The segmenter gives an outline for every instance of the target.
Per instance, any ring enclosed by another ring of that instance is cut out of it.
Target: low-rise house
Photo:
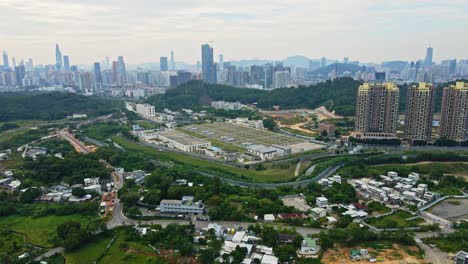
[[[463,251],[459,251],[454,257],[454,264],[468,264],[468,252]]]
[[[325,209],[318,207],[311,209],[311,214],[312,216],[315,220],[319,218],[324,217],[326,216],[326,212],[327,212]]]
[[[264,217],[264,221],[267,222],[274,222],[275,220],[275,216],[272,214],[265,214]]]
[[[303,241],[302,241],[300,250],[297,252],[299,256],[307,258],[308,257],[313,257],[317,255],[320,250],[320,247],[316,244],[316,240],[312,238],[308,237],[304,237]]]
[[[324,197],[317,197],[316,200],[316,206],[322,208],[327,208],[328,206],[328,199]]]

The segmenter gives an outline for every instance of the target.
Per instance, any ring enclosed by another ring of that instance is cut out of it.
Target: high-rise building
[[[224,58],[223,54],[220,54],[219,57],[219,64],[220,70],[224,70]]]
[[[348,64],[349,62],[349,58],[348,57],[344,57],[343,62],[344,64]]]
[[[118,56],[118,78],[119,84],[125,84],[127,79],[126,72],[126,66],[124,61],[123,56]]]
[[[273,86],[274,88],[278,88],[289,87],[290,83],[290,72],[288,71],[277,71],[274,73]]]
[[[25,67],[23,63],[22,63],[17,67],[15,69],[16,79],[16,83],[20,86],[23,86],[23,80],[26,74]]]
[[[325,67],[327,65],[327,61],[326,57],[322,57],[320,61],[320,67]]]
[[[65,71],[69,71],[70,69],[70,64],[69,57],[68,55],[64,55],[63,57],[64,69]]]
[[[112,64],[112,82],[113,84],[117,84],[119,81],[118,63],[117,61],[113,61]]]
[[[216,83],[217,81],[217,77],[216,70],[213,58],[213,48],[209,46],[211,45],[205,44],[203,45],[202,46],[202,78],[204,82],[211,83]]]
[[[94,76],[94,80],[97,88],[101,86],[103,82],[102,77],[100,64],[99,62],[95,62],[94,65],[94,72],[93,70]]]
[[[168,71],[168,58],[166,57],[160,57],[160,71]]]
[[[176,69],[175,64],[174,52],[172,50],[171,53],[171,70],[174,71]]]
[[[448,71],[449,74],[456,74],[457,72],[457,60],[455,59],[451,60],[449,60]]]
[[[426,56],[424,62],[424,68],[430,68],[432,66],[433,60],[433,49],[432,47],[428,47],[426,50]]]
[[[9,66],[9,62],[7,53],[4,51],[3,52],[3,65],[8,68]]]
[[[468,140],[468,83],[462,82],[457,82],[456,84],[445,87],[443,91],[440,128],[440,137],[446,138],[460,142],[463,141]]]
[[[93,90],[92,89],[92,80],[93,76],[91,72],[81,72],[79,75],[79,86],[80,90],[85,91]]]
[[[412,141],[415,140],[424,140],[426,141],[431,139],[432,131],[433,113],[435,98],[434,85],[427,83],[419,83],[419,85],[413,85],[408,87],[406,105],[404,138]]]
[[[362,139],[377,138],[395,138],[396,134],[398,119],[398,111],[399,89],[395,84],[389,83],[384,84],[380,83],[373,84],[365,83],[359,87],[356,100],[356,112],[355,127],[356,137]]]
[[[56,64],[56,70],[59,71],[61,70],[63,63],[63,61],[62,54],[58,45],[57,43],[55,48]]]
[[[109,56],[106,56],[105,60],[105,64],[107,70],[110,66]]]

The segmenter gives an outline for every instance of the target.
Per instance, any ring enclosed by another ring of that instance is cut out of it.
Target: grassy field
[[[23,253],[23,249],[22,245],[27,241],[25,241],[25,237],[10,231],[3,227],[0,227],[0,255],[5,254],[12,256],[16,256],[21,254],[22,251]]]
[[[294,129],[286,127],[282,127],[281,129],[288,132],[299,135],[303,136],[312,137],[318,136],[318,134],[317,133],[313,131],[307,132]]]
[[[247,142],[255,144],[270,145],[275,145],[286,146],[304,142],[293,137],[283,135],[278,133],[274,133],[266,130],[261,130],[234,124],[222,122],[217,122],[213,123],[206,123],[184,127],[184,129],[195,133],[213,138],[220,139],[223,137],[230,138],[225,140],[238,146],[242,146],[242,144]]]
[[[104,264],[135,263],[163,263],[156,256],[149,256],[153,253],[149,247],[133,242],[127,242],[120,239],[118,235],[108,251],[106,253],[106,248],[112,239],[113,235],[109,234],[99,238],[75,251],[65,253],[66,264],[94,263],[94,261],[102,255],[104,256],[97,263]]]
[[[121,131],[121,126],[120,124],[111,122],[112,123],[98,123],[83,127],[82,128],[83,133],[87,136],[93,139],[103,141],[107,139]]]
[[[146,129],[155,129],[161,127],[159,126],[161,125],[157,124],[144,120],[138,120],[136,121],[135,122],[135,123],[142,127]]]
[[[405,211],[396,211],[396,212],[390,215],[379,218],[371,218],[368,223],[378,228],[399,228],[414,227],[418,227],[424,220],[420,218],[416,218],[416,219],[410,221],[406,221],[407,218],[413,217],[414,216],[410,213]]]
[[[121,136],[115,136],[111,139],[121,146],[128,150],[141,152],[155,159],[166,161],[172,161],[174,162],[193,166],[197,168],[201,171],[205,171],[211,173],[218,174],[221,176],[247,180],[249,179],[260,182],[275,182],[286,181],[294,177],[294,166],[285,169],[275,168],[268,169],[268,162],[266,165],[267,169],[258,171],[249,169],[244,169],[232,166],[226,165],[192,157],[185,154],[165,151],[159,151],[154,148],[135,143]]]
[[[6,226],[12,230],[22,233],[26,234],[28,237],[30,242],[36,244],[46,247],[52,247],[53,245],[52,240],[55,236],[56,228],[61,224],[68,221],[75,221],[82,222],[89,219],[80,215],[56,216],[49,216],[34,218],[30,216],[15,216],[3,217],[0,218],[0,228]]]

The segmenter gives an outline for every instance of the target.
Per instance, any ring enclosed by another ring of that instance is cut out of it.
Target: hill
[[[167,108],[176,110],[183,108],[193,108],[209,106],[210,102],[218,100],[233,101],[239,101],[245,104],[257,103],[258,107],[266,109],[270,109],[277,104],[283,109],[302,108],[314,108],[324,105],[331,110],[336,110],[338,114],[345,115],[350,115],[354,114],[354,107],[356,94],[356,90],[360,83],[350,78],[341,78],[333,81],[328,81],[315,85],[305,87],[276,89],[269,91],[241,88],[237,88],[224,85],[210,84],[205,84],[200,81],[193,81],[169,90],[163,95],[157,95],[149,98],[148,102],[154,105],[159,109]]]
[[[107,100],[96,97],[91,97],[69,93],[54,92],[52,93],[0,93],[0,121],[25,120],[54,120],[63,118],[74,113],[85,114],[89,116],[96,116],[108,114],[120,108],[120,102],[113,100]]]

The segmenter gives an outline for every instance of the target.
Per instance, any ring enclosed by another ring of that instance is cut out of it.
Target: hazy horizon
[[[306,0],[233,1],[147,0],[134,1],[114,0],[95,1],[81,0],[70,2],[55,0],[2,0],[0,4],[2,21],[9,21],[0,25],[0,50],[5,50],[10,58],[23,59],[33,58],[35,64],[55,64],[55,43],[59,44],[64,55],[69,55],[72,64],[90,64],[95,61],[102,61],[107,55],[112,60],[122,54],[128,64],[135,64],[158,61],[160,56],[170,57],[170,51],[174,50],[176,60],[193,64],[200,59],[200,44],[213,42],[216,59],[219,53],[224,55],[225,61],[257,58],[271,60],[280,60],[290,56],[301,55],[316,59],[324,56],[333,59],[347,58],[364,62],[379,62],[389,60],[416,60],[425,57],[425,47],[434,46],[434,60],[455,58],[467,59],[468,35],[465,28],[468,23],[468,0],[453,0],[448,3],[434,0],[395,1],[377,0],[328,1]]]

